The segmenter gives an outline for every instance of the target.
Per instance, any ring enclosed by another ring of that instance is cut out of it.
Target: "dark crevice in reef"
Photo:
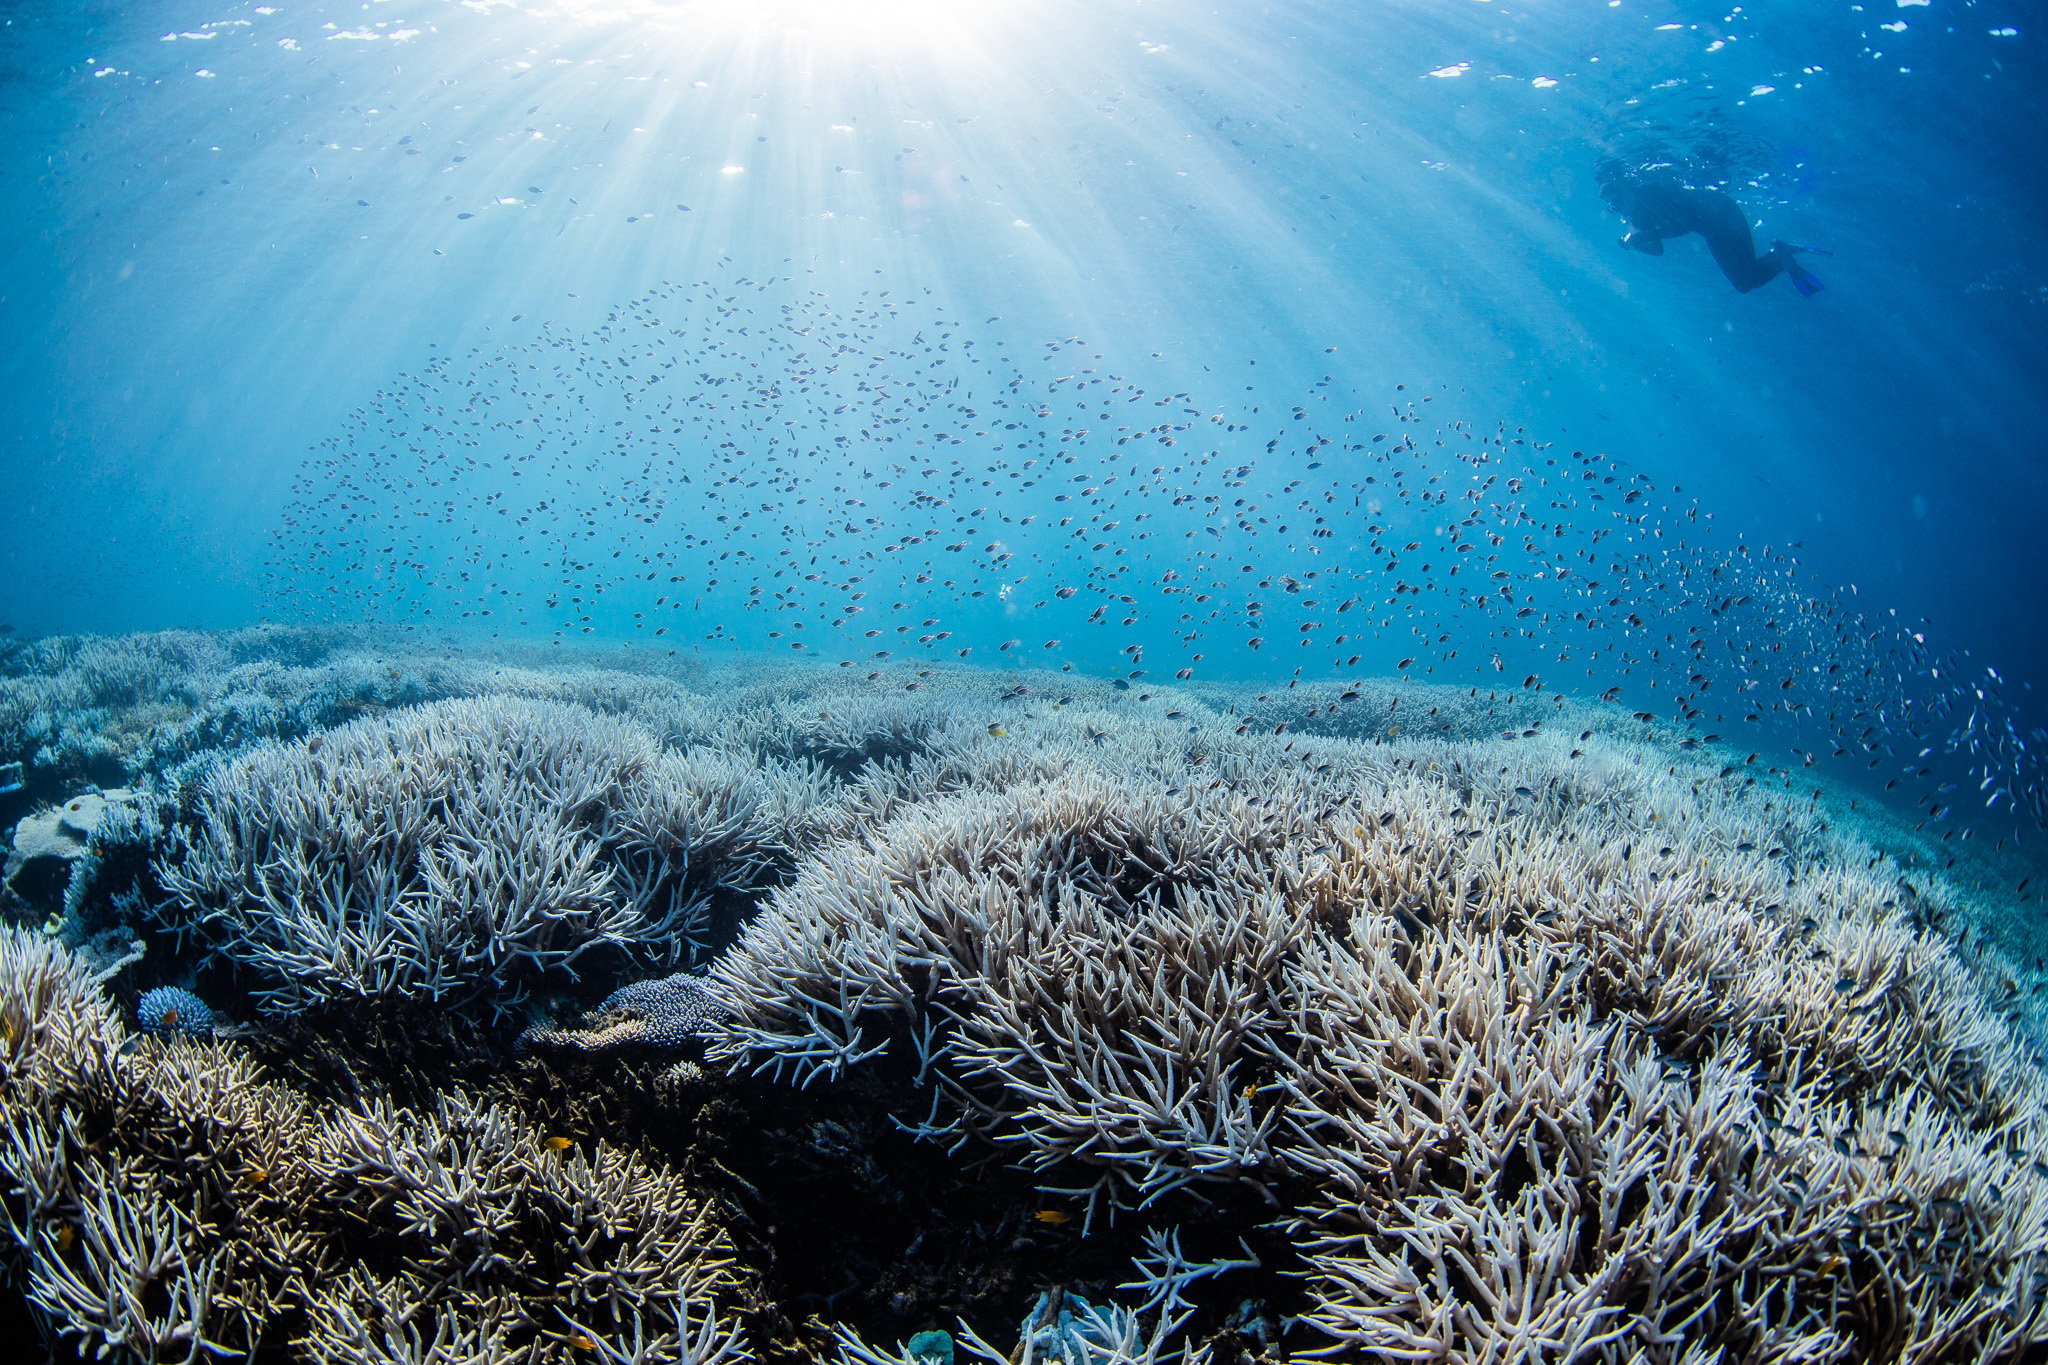
[[[1038,1182],[1057,1183],[1058,1171],[1033,1178],[972,1139],[955,1153],[898,1127],[924,1118],[930,1100],[912,1087],[906,1070],[883,1063],[808,1089],[706,1073],[688,1064],[650,1084],[649,1077],[674,1063],[674,1054],[646,1053],[527,1060],[509,1080],[527,1114],[543,1127],[575,1137],[595,1133],[689,1175],[691,1185],[711,1200],[758,1295],[747,1323],[749,1337],[768,1359],[787,1353],[815,1354],[829,1343],[818,1322],[840,1322],[885,1348],[926,1330],[956,1330],[962,1319],[992,1341],[1008,1345],[1042,1292],[1058,1287],[1106,1304],[1116,1286],[1129,1280],[1147,1228],[1175,1228],[1190,1260],[1243,1256],[1242,1237],[1270,1269],[1235,1278],[1226,1303],[1206,1303],[1189,1325],[1191,1342],[1214,1337],[1219,1363],[1250,1354],[1242,1305],[1259,1303],[1267,1332],[1308,1306],[1300,1280],[1271,1268],[1297,1265],[1265,1202],[1238,1193],[1221,1204],[1170,1196],[1148,1211],[1084,1225],[1081,1203],[1039,1191]]]
[[[937,751],[924,734],[891,733],[871,734],[857,743],[796,739],[787,744],[787,757],[812,762],[841,782],[849,784],[860,781],[873,769],[879,767],[901,767]]]
[[[373,1011],[338,1008],[310,1011],[273,1021],[249,1032],[244,1044],[272,1076],[317,1101],[349,1105],[375,1096],[414,1109],[431,1108],[437,1096],[455,1089],[484,1093],[500,1081],[517,1026],[489,1026],[422,1002],[393,1002]]]
[[[733,1211],[733,1234],[761,1271],[784,1321],[777,1338],[801,1329],[801,1318],[812,1314],[845,1322],[880,1342],[932,1327],[949,1327],[957,1316],[988,1324],[1018,1321],[1044,1280],[1082,1270],[1065,1229],[1032,1222],[1031,1214],[1045,1202],[1018,1173],[999,1166],[957,1161],[893,1128],[887,1105],[905,1097],[862,1080],[808,1096],[724,1094],[709,1107],[700,1136],[707,1180],[723,1185]]]
[[[695,962],[709,963],[738,939],[748,922],[754,918],[773,889],[788,879],[792,870],[786,863],[777,862],[764,871],[754,885],[743,888],[720,886],[709,893],[704,909],[697,949],[693,955]]]
[[[17,1354],[10,1357],[18,1361],[45,1361],[67,1365],[80,1359],[76,1351],[68,1346],[51,1347],[47,1341],[47,1330],[32,1310],[17,1284],[0,1281],[0,1341],[16,1343]]]
[[[974,1162],[912,1139],[889,1120],[918,1102],[906,1088],[863,1074],[805,1090],[702,1073],[688,1066],[650,1086],[649,1077],[675,1064],[673,1055],[647,1051],[589,1059],[574,1056],[522,1063],[514,1079],[523,1107],[543,1126],[569,1135],[598,1134],[689,1174],[691,1184],[711,1199],[759,1290],[749,1339],[804,1350],[825,1345],[808,1318],[844,1321],[878,1342],[892,1342],[928,1328],[951,1328],[960,1315],[1000,1333],[1023,1316],[1040,1289],[1093,1269],[1112,1282],[1127,1265],[1118,1252],[1092,1249],[1078,1257],[1076,1232],[1031,1218],[1047,1202],[1023,1175],[996,1162]]]

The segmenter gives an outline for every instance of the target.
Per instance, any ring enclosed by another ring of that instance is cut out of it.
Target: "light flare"
[[[1032,5],[1032,0],[554,0],[560,12],[584,20],[605,23],[627,22],[670,31],[702,42],[793,32],[853,48],[943,47],[989,42],[993,30]]]

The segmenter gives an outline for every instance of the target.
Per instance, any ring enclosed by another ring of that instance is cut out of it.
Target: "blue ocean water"
[[[23,7],[6,17],[5,260],[9,624],[23,635],[349,619],[696,652],[729,644],[859,659],[876,625],[936,658],[1067,663],[1089,672],[1385,676],[1411,656],[1436,677],[1602,692],[1708,724],[1677,651],[1686,630],[1712,641],[1722,689],[1784,684],[1756,662],[1770,639],[1902,677],[1858,696],[1831,728],[1776,738],[1797,754],[1937,711],[1935,746],[2026,805],[2030,757],[2048,648],[2029,594],[2048,577],[2044,467],[2042,85],[2036,42],[2018,7],[1996,4],[1177,4],[764,0]],[[1598,561],[1610,532],[1628,542],[1585,597],[1676,631],[1671,659],[1527,594],[1545,625],[1514,630],[1412,555],[1430,605],[1404,603],[1400,546],[1434,533],[1427,458],[1497,440],[1498,462],[1442,468],[1477,513],[1533,451],[1642,491],[1644,520],[1532,493],[1500,517]],[[1783,279],[1739,295],[1692,236],[1657,258],[1624,250],[1595,173],[1608,163],[1664,167],[1733,195],[1760,233],[1811,247],[1826,292],[1803,299]],[[1756,552],[1782,604],[1723,617],[1705,564]],[[1102,494],[1116,436],[1162,437],[1082,393],[1091,375],[1131,409],[1186,425]],[[1080,459],[1097,532],[1059,535],[1053,463]],[[1371,437],[1413,429],[1414,487],[1369,486]],[[1165,575],[1190,548],[1225,599],[1185,616]],[[1348,630],[1333,579],[1390,586],[1379,630]],[[886,433],[953,459],[885,469]],[[1995,763],[1973,752],[1979,724],[2000,730]],[[1323,545],[1303,512],[1313,498],[1333,517]],[[859,425],[862,400],[902,431]]]
[[[170,0],[154,5],[18,0],[0,7],[0,489],[0,830],[0,1340],[50,1342],[49,1358],[440,1359],[924,1362],[1329,1358],[2040,1360],[2048,1333],[2048,917],[2048,630],[2048,355],[2047,94],[2033,10],[2009,0],[1294,0]],[[1745,292],[1655,195],[1747,227],[1774,277]]]

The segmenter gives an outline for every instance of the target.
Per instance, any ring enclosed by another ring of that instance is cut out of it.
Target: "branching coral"
[[[913,1058],[934,1141],[990,1141],[1101,1211],[1146,1207],[1172,1192],[1263,1191],[1286,1210],[1331,1354],[1371,1351],[1435,1358],[1677,1358],[1701,1344],[1789,1359],[1922,1359],[2006,1349],[2046,1335],[2048,1140],[2042,1074],[1945,946],[1914,929],[1852,842],[1770,802],[1593,739],[1610,776],[1587,781],[1554,740],[1525,736],[1508,757],[1481,745],[1317,741],[1313,753],[1229,743],[1208,730],[1191,736],[1214,761],[1174,780],[1148,774],[1158,750],[1088,751],[1045,738],[1068,762],[1063,775],[1005,789],[971,783],[814,854],[713,974],[740,1016],[715,1039],[714,1058],[801,1081],[840,1074],[893,1046]]]
[[[583,1056],[566,1074],[532,1061],[493,1081],[490,1042],[401,1094],[317,1101],[264,1076],[227,1038],[132,1037],[85,966],[38,939],[0,940],[0,1139],[6,1264],[42,1314],[85,1346],[181,1360],[200,1343],[318,1361],[737,1360],[732,1290],[751,1278],[699,1199],[654,1154],[730,1152],[757,1121],[804,1151],[813,1191],[860,1162],[861,1189],[894,1198],[892,1156],[844,1135],[914,1133],[1011,1195],[1035,1181],[1051,1208],[974,1210],[975,1247],[1060,1233],[1094,1260],[1090,1278],[1056,1283],[1016,1335],[1022,1358],[1105,1364],[1201,1356],[1203,1335],[1332,1358],[1909,1361],[2014,1357],[2048,1339],[2048,1102],[2024,991],[1988,989],[1991,955],[1937,932],[1960,893],[1840,827],[1840,807],[1651,742],[1642,726],[1549,699],[1371,686],[1284,695],[932,671],[870,679],[741,669],[712,695],[671,680],[534,666],[499,670],[506,695],[431,702],[191,764],[184,787],[108,837],[73,920],[129,911],[221,955],[197,974],[223,1006],[240,984],[268,1017],[313,1006],[319,1046],[353,1057],[337,1006],[398,1000],[496,1017],[579,973],[624,980],[583,1032],[533,1032],[530,1043]],[[703,1038],[712,1064],[768,1079],[688,1086],[726,1146],[666,1147],[672,1093],[616,1059],[621,1047]],[[579,1075],[627,1112],[645,1152],[539,1130],[513,1106],[522,1085],[564,1114]],[[736,1205],[765,1212],[778,1196],[729,1171]],[[896,1360],[847,1326],[838,1339],[849,1360]],[[701,949],[739,940],[704,975],[672,974]],[[433,686],[487,687],[482,669],[457,660]],[[1012,1356],[961,1326],[968,1354]],[[851,1127],[821,1116],[883,1099]]]
[[[127,1034],[102,993],[96,975],[79,959],[50,941],[17,931],[0,932],[0,1093],[9,1094],[81,1089],[106,1072]]]
[[[194,1362],[213,1356],[247,1354],[248,1338],[210,1339],[225,1323],[245,1327],[246,1318],[223,1310],[222,1256],[204,1254],[199,1230],[162,1193],[144,1167],[135,1162],[108,1163],[88,1157],[72,1168],[77,1222],[38,1230],[29,1283],[29,1298],[99,1356],[118,1351],[151,1365]]]
[[[565,1360],[588,1357],[671,1362],[700,1347],[710,1354],[738,1349],[731,1330],[712,1327],[711,1305],[733,1285],[726,1239],[683,1181],[606,1142],[554,1142],[508,1110],[451,1092],[426,1113],[375,1102],[323,1108],[263,1076],[230,1043],[126,1037],[91,976],[59,950],[15,936],[0,942],[0,1008],[8,1021],[9,1064],[0,1092],[0,1170],[6,1180],[7,1262],[49,1321],[87,1348],[165,1362],[251,1352],[317,1360]]]
[[[632,723],[559,704],[486,699],[449,702],[347,725],[301,745],[261,747],[208,774],[198,785],[193,822],[179,828],[155,869],[169,900],[158,915],[217,949],[252,978],[255,995],[271,1012],[405,995],[504,1013],[516,1008],[529,984],[601,945],[619,946],[655,962],[672,962],[721,891],[751,888],[782,853],[807,804],[802,770],[780,784],[720,757],[670,754]]]

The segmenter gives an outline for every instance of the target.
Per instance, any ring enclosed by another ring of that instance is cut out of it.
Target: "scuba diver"
[[[1696,232],[1704,238],[1724,275],[1739,292],[1749,293],[1783,273],[1803,297],[1810,297],[1824,289],[1820,280],[1796,260],[1796,253],[1829,254],[1814,248],[1797,247],[1778,239],[1761,257],[1756,253],[1750,223],[1740,206],[1723,191],[1690,187],[1669,171],[1626,170],[1613,166],[1603,168],[1599,190],[1604,201],[1629,221],[1631,229],[1620,241],[1621,246],[1651,255],[1663,255],[1665,239]]]

